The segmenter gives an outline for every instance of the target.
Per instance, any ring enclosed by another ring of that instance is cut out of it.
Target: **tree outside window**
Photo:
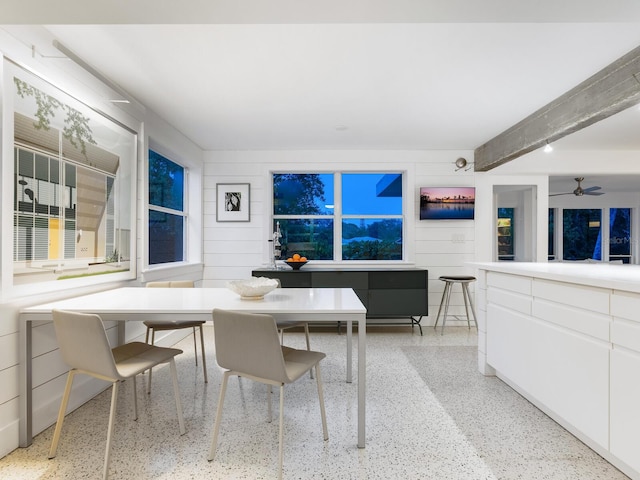
[[[403,260],[403,220],[402,173],[278,173],[273,175],[273,229],[279,223],[282,236],[282,256],[286,258],[296,253],[314,260],[352,261],[357,260]],[[340,239],[340,250],[335,250],[335,238]]]
[[[185,168],[149,149],[149,198],[148,241],[149,265],[154,265],[184,261],[185,256],[184,245],[186,214],[184,206],[185,190]]]

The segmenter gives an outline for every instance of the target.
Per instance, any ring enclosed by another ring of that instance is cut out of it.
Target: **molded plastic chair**
[[[174,357],[183,351],[178,349],[159,347],[140,342],[133,342],[111,349],[101,318],[97,315],[55,310],[53,316],[55,332],[63,359],[71,368],[69,372],[48,457],[53,459],[56,455],[57,447],[75,374],[86,374],[112,383],[112,394],[103,472],[103,478],[107,480],[110,457],[110,453],[117,401],[119,382],[129,378],[133,378],[134,419],[137,419],[136,375],[161,363],[169,363],[170,367],[177,410],[180,434],[185,434],[185,429]]]
[[[307,350],[311,350],[310,348],[310,344],[309,323],[305,321],[289,320],[284,320],[280,321],[276,321],[277,328],[280,333],[281,337],[281,343],[284,344],[284,331],[288,329],[295,328],[303,328],[305,335],[306,344]],[[280,288],[280,279],[275,279],[278,284],[278,288]],[[313,371],[311,368],[310,373],[310,378],[313,378]]]
[[[188,328],[193,328],[193,334],[195,357],[196,367],[198,362],[196,335],[196,326],[200,331],[200,336],[204,382],[208,384],[208,378],[206,364],[203,329],[204,321],[183,321],[178,320],[174,321],[144,321],[143,323],[146,327],[145,343],[149,343],[149,336],[151,332],[151,343],[153,346],[155,339],[155,331],[161,331],[176,330]],[[148,282],[145,287],[158,288],[194,288],[194,281],[160,281],[158,282]],[[149,370],[147,393],[151,391],[152,370]]]
[[[280,387],[278,479],[282,479],[283,453],[283,433],[284,385],[296,381],[312,368],[316,368],[317,385],[324,440],[328,440],[320,367],[319,363],[326,355],[320,352],[293,349],[280,344],[275,319],[269,315],[234,312],[214,309],[213,316],[217,363],[223,368],[228,369],[224,372],[208,460],[213,460],[215,456],[224,400],[229,376],[235,375],[248,378],[268,385]],[[269,412],[271,412],[271,395],[269,395]]]

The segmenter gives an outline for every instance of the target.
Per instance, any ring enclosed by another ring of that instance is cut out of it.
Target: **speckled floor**
[[[323,442],[315,382],[306,377],[286,388],[284,479],[436,479],[440,480],[507,479],[622,479],[626,477],[496,378],[485,378],[476,371],[476,333],[463,327],[448,327],[443,337],[427,327],[422,337],[406,328],[375,328],[367,333],[367,448],[356,448],[357,384],[345,384],[345,336],[331,331],[312,331],[312,348],[328,353],[322,365],[330,441]],[[215,364],[212,328],[207,328],[209,383],[203,384],[201,368],[194,365],[191,338],[180,343],[185,352],[177,361],[187,434],[179,436],[172,391],[167,368],[155,369],[152,395],[145,395],[143,382],[138,382],[139,420],[131,420],[131,383],[125,383],[120,393],[110,472],[112,479],[270,479],[276,477],[278,422],[266,423],[266,387],[249,381],[234,379],[229,384],[216,461],[206,461],[222,371]],[[31,447],[17,450],[0,460],[0,479],[96,479],[101,478],[110,394],[106,391],[66,418],[56,459],[47,460],[53,427],[36,437]],[[286,344],[304,348],[302,333],[287,333]]]

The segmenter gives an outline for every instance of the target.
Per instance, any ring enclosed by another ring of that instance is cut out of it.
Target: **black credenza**
[[[411,320],[411,324],[419,327],[422,335],[422,329],[420,323],[422,317],[428,315],[428,271],[424,269],[314,269],[308,266],[300,270],[283,270],[257,269],[252,271],[252,276],[279,279],[283,288],[352,288],[367,309],[367,318],[371,319],[400,318],[407,318]]]

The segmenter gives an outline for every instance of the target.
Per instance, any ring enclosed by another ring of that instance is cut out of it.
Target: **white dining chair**
[[[271,315],[236,312],[214,309],[213,314],[216,359],[219,366],[225,369],[218,404],[208,460],[212,461],[215,457],[224,401],[229,377],[235,375],[253,380],[267,385],[280,387],[279,436],[278,479],[282,479],[283,465],[284,385],[295,382],[308,371],[315,368],[324,440],[328,440],[328,435],[321,377],[320,362],[327,355],[323,353],[307,350],[298,350],[281,345],[275,320]],[[269,412],[271,412],[271,395],[268,395]]]
[[[153,345],[155,341],[155,331],[164,331],[184,329],[189,328],[193,330],[193,335],[195,358],[196,367],[198,364],[198,360],[196,336],[196,328],[199,328],[204,382],[208,384],[204,336],[203,329],[204,321],[182,320],[164,320],[152,321],[148,320],[143,322],[146,327],[145,342]],[[194,281],[157,281],[146,283],[146,288],[194,288]],[[147,385],[147,393],[151,393],[152,369],[149,370]]]
[[[111,405],[107,433],[107,437],[103,470],[103,479],[107,479],[110,460],[110,454],[119,386],[119,382],[131,378],[133,381],[134,419],[137,419],[136,375],[162,363],[169,363],[178,417],[180,435],[185,434],[185,428],[175,363],[175,356],[182,353],[182,350],[155,346],[140,342],[134,342],[111,348],[101,318],[97,315],[57,310],[53,310],[53,320],[56,336],[64,362],[70,367],[49,454],[50,459],[56,456],[58,443],[74,378],[78,374],[86,374],[112,383]]]

